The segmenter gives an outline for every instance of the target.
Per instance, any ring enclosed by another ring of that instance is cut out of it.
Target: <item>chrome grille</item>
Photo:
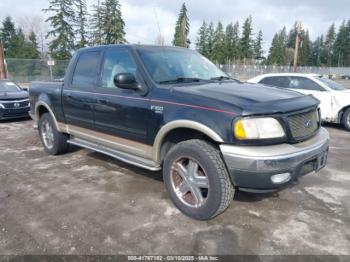
[[[313,111],[310,111],[310,112],[293,115],[288,117],[288,122],[290,130],[292,135],[295,140],[301,140],[310,136],[318,129],[320,125],[319,120],[319,115],[317,110]]]

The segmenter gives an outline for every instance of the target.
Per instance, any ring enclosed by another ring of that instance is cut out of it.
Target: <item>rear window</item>
[[[90,88],[94,87],[96,79],[98,69],[99,57],[99,52],[97,51],[92,51],[90,52],[86,52],[81,54],[78,59],[72,80],[72,87],[75,88],[82,88],[82,89],[86,88]]]

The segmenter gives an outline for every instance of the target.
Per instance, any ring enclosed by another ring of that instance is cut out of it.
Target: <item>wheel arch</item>
[[[339,110],[338,115],[339,124],[340,123],[342,123],[343,117],[344,112],[349,109],[350,109],[350,105],[346,105],[348,106],[345,106]]]
[[[200,134],[206,137],[215,142],[220,143],[224,142],[222,138],[213,130],[207,126],[198,122],[189,120],[177,120],[170,122],[165,125],[161,128],[156,136],[153,146],[153,160],[157,163],[162,163],[162,148],[166,140],[169,135],[175,132],[179,132],[181,131],[188,130],[193,134]]]
[[[47,112],[50,114],[54,122],[55,126],[56,129],[60,132],[62,132],[63,131],[54,114],[50,107],[47,103],[43,101],[40,101],[36,103],[35,108],[35,119],[38,121],[42,114],[46,113]]]

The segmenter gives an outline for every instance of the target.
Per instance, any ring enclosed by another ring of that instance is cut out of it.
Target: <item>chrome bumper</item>
[[[313,171],[317,171],[325,165],[325,163],[316,163],[320,161],[326,161],[329,144],[329,133],[322,127],[317,135],[306,141],[295,144],[285,144],[266,146],[247,146],[221,145],[220,146],[226,165],[234,182],[243,183],[244,187],[261,188],[271,188],[275,187],[270,178],[273,174],[288,172],[292,175],[289,180],[303,174]],[[304,170],[304,165],[313,161],[311,169]],[[262,181],[262,185],[257,184],[261,179],[266,181]]]

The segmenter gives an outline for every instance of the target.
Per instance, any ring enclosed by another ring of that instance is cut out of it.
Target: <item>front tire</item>
[[[38,129],[42,144],[44,148],[45,152],[51,155],[57,155],[62,154],[67,152],[69,146],[67,142],[68,138],[69,137],[65,134],[58,132],[58,131],[55,126],[54,121],[49,113],[44,113],[40,118],[38,122]]]
[[[165,158],[163,168],[163,177],[166,189],[171,199],[177,208],[189,217],[200,220],[208,220],[222,213],[230,204],[233,198],[234,192],[234,188],[231,182],[226,168],[223,162],[218,149],[206,141],[194,139],[181,142],[172,147]]]
[[[342,123],[347,130],[348,131],[350,131],[350,108],[348,108],[343,114],[342,119]]]

